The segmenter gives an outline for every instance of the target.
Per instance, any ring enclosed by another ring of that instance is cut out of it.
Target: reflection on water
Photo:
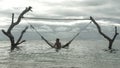
[[[96,41],[86,41],[78,40],[80,41],[75,41],[71,44],[69,49],[65,49],[59,50],[61,51],[57,53],[54,49],[50,48],[45,42],[41,41],[29,41],[25,43],[20,46],[21,47],[21,51],[16,51],[11,53],[9,49],[10,48],[9,43],[8,41],[0,41],[0,68],[119,68],[120,60],[120,52],[118,51],[114,54],[115,53],[111,53],[103,51],[104,48],[107,48],[107,41],[100,41],[102,40]],[[114,48],[116,48],[120,49],[119,43],[119,39],[114,45]],[[63,43],[65,43],[64,41]]]

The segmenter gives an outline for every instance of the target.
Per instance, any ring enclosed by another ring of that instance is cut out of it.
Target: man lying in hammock
[[[58,39],[56,39],[56,43],[53,45],[49,42],[47,42],[49,41],[45,39],[34,27],[35,26],[33,26],[29,23],[31,27],[32,28],[37,32],[40,37],[41,35],[41,37],[47,44],[53,48],[55,48],[57,52],[62,48],[64,48],[69,47],[70,43],[80,34],[81,31],[82,33],[82,30],[86,29],[91,22],[87,25],[79,32],[67,43],[65,45],[61,46],[61,44],[58,37]]]
[[[70,43],[80,34],[78,32],[69,42],[62,46],[61,45],[60,39],[58,37],[56,40],[55,44],[53,45],[47,40],[42,36],[41,37],[47,44],[53,48],[57,49],[56,50],[57,53],[61,48],[64,48],[69,47]]]
[[[61,39],[57,38],[55,43],[54,46],[55,50],[56,48],[56,52],[58,52],[61,48],[61,42],[59,40]]]

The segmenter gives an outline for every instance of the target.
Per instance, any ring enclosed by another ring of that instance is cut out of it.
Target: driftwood
[[[16,22],[14,22],[14,14],[12,14],[12,20],[11,24],[8,29],[7,31],[6,31],[2,29],[2,32],[10,39],[11,45],[11,50],[12,52],[15,48],[19,49],[20,48],[16,45],[18,45],[22,43],[26,41],[24,40],[22,40],[23,35],[26,31],[28,28],[28,26],[25,27],[24,30],[23,29],[17,41],[15,41],[13,34],[11,32],[14,27],[20,23],[22,18],[23,18],[23,15],[27,13],[29,11],[31,11],[32,7],[31,8],[30,6],[26,8],[19,16]]]
[[[93,18],[94,17],[90,17],[90,21],[91,19],[92,21],[96,26],[98,30],[98,31],[103,37],[109,41],[109,44],[108,49],[111,50],[112,48],[113,43],[119,33],[117,31],[117,27],[115,25],[115,33],[113,37],[114,38],[111,38],[101,31],[101,27],[99,25]]]

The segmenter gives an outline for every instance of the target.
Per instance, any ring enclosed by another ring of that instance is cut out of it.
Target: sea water
[[[120,40],[116,40],[113,45],[113,48],[118,49],[118,51],[111,53],[108,51],[104,51],[104,49],[107,49],[108,45],[108,41],[102,40],[75,40],[71,43],[69,48],[67,49],[62,49],[58,52],[57,52],[43,41],[35,40],[31,40],[33,41],[28,41],[20,45],[21,50],[17,51],[16,49],[14,52],[10,52],[10,45],[9,41],[0,41],[0,68],[119,68],[120,66],[120,45],[119,47],[120,42],[119,42]],[[61,41],[62,44],[64,44],[68,41]],[[50,41],[54,43],[56,41]]]

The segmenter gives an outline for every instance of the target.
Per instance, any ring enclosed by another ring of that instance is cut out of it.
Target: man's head
[[[55,38],[57,39],[55,40],[59,42],[60,39],[59,38]]]

